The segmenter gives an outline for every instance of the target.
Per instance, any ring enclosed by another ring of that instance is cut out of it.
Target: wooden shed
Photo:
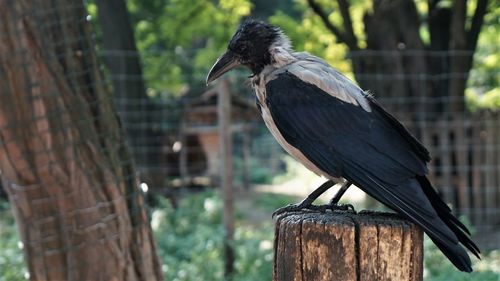
[[[219,88],[211,88],[200,96],[192,99],[186,99],[183,104],[183,109],[180,132],[180,138],[182,143],[189,138],[196,137],[200,146],[194,146],[184,147],[181,151],[179,159],[180,173],[181,178],[190,183],[208,185],[214,183],[214,180],[218,178],[219,170],[220,140],[218,132],[218,115],[217,111],[218,95]],[[252,124],[260,118],[255,103],[233,92],[231,94],[231,131],[235,134],[242,134],[242,145],[244,162],[246,174],[243,178],[248,179],[248,168],[250,149],[250,132],[252,128]],[[191,175],[188,168],[194,165],[200,165],[200,163],[189,163],[188,153],[198,153],[203,153],[205,161],[203,171]],[[245,184],[248,185],[247,179]]]

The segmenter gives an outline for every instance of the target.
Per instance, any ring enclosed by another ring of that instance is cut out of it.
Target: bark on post
[[[285,213],[277,218],[275,233],[275,252],[273,272],[273,281],[304,280],[352,281],[361,280],[378,280],[417,281],[423,279],[423,233],[419,228],[396,214],[364,211],[359,213],[339,211],[322,213],[315,212],[297,213]]]

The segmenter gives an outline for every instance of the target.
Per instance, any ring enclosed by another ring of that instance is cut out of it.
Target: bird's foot
[[[323,212],[330,208],[330,206],[328,205],[313,205],[313,204],[302,201],[302,202],[294,204],[291,204],[278,209],[277,210],[273,212],[272,217],[274,218],[277,216],[287,212],[300,212],[305,210],[314,211],[319,211]]]
[[[348,211],[357,212],[352,204],[328,204],[330,210],[331,209],[332,211],[337,210]]]
[[[287,212],[315,211],[324,212],[328,210],[336,211],[334,210],[349,211],[356,212],[352,204],[331,204],[315,205],[308,203],[301,202],[294,204],[290,204],[281,208],[280,208],[273,212],[272,217],[274,218],[277,216]]]

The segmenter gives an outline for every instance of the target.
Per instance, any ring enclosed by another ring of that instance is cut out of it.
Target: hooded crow
[[[403,125],[390,114],[371,96],[320,58],[304,53],[293,51],[289,40],[279,28],[260,21],[248,20],[242,23],[230,41],[227,50],[214,64],[207,77],[207,84],[239,65],[247,66],[252,72],[251,83],[256,95],[256,101],[266,125],[272,134],[286,151],[311,171],[329,180],[300,203],[286,207],[281,210],[295,210],[313,208],[312,201],[341,178],[345,181],[341,189],[331,202],[335,205],[350,184],[354,184],[371,196],[420,226],[455,266],[461,271],[472,272],[471,261],[463,245],[479,258],[479,249],[470,238],[470,232],[451,212],[426,177],[427,169],[426,163],[430,161],[429,152]]]

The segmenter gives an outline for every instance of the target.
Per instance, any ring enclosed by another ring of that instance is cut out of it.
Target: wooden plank
[[[243,181],[243,185],[244,189],[248,190],[250,187],[250,163],[251,151],[250,153],[251,145],[251,138],[250,131],[251,130],[247,129],[243,131]]]
[[[458,198],[459,206],[461,214],[465,215],[468,217],[470,217],[472,211],[469,198],[469,187],[467,183],[468,175],[467,151],[466,142],[467,137],[465,132],[466,122],[468,122],[467,117],[458,116],[453,120],[454,140],[454,144],[455,148],[454,151],[456,158],[456,169],[457,173],[454,184],[458,189]]]
[[[452,171],[451,167],[452,163],[451,158],[451,153],[449,137],[449,125],[447,120],[443,119],[438,122],[439,134],[439,146],[440,164],[440,168],[441,186],[439,187],[443,195],[445,202],[450,203],[448,202],[454,203],[453,189],[452,184]]]
[[[484,208],[485,218],[485,225],[491,225],[494,220],[493,215],[493,210],[496,208],[495,203],[495,196],[494,192],[495,186],[495,174],[499,172],[496,168],[497,168],[495,161],[494,148],[495,150],[495,133],[494,122],[491,115],[487,114],[485,122],[486,126],[486,143],[485,150],[486,148],[485,175],[485,204]]]
[[[188,155],[187,136],[185,132],[186,127],[184,122],[181,122],[180,126],[179,137],[181,144],[181,148],[179,152],[179,172],[181,185],[180,185],[182,189],[186,188],[188,184],[189,175],[188,166]]]
[[[363,212],[359,213],[339,211],[321,213],[317,212],[291,213],[286,213],[279,216],[276,222],[275,245],[275,252],[273,276],[273,281],[304,280],[326,280],[331,281],[340,280],[344,281],[357,280],[423,280],[423,234],[420,228],[405,220],[396,214],[375,212]]]
[[[218,132],[219,128],[217,125],[211,126],[213,125],[202,125],[200,126],[184,126],[184,130],[185,134],[198,134],[207,133]],[[230,127],[232,133],[242,132],[243,131],[248,130],[251,126],[251,125],[243,123],[240,123],[236,124],[232,124]]]
[[[472,161],[471,165],[473,170],[472,173],[473,199],[474,205],[474,209],[473,222],[475,225],[482,224],[483,216],[481,210],[484,205],[484,188],[483,173],[481,169],[484,162],[485,152],[481,135],[482,129],[481,122],[476,115],[473,120],[472,129],[472,142],[473,147],[472,156]]]
[[[231,116],[231,100],[229,83],[226,79],[222,79],[219,83],[218,90],[218,117],[220,140],[220,147],[221,159],[220,174],[221,180],[220,180],[224,206],[223,207],[223,219],[225,231],[224,243],[225,263],[225,276],[226,280],[230,280],[234,270],[234,260],[235,256],[234,251],[234,218],[233,195],[232,180],[233,182],[232,149]]]
[[[431,125],[427,124],[428,125],[424,127],[422,131],[422,142],[427,149],[428,149],[432,159],[429,163],[428,166],[429,171],[428,174],[430,181],[439,186],[439,184],[438,180],[436,176],[436,167],[434,159],[435,159],[437,155],[437,151],[436,147],[433,142],[433,136],[436,135],[436,129],[435,125]]]

